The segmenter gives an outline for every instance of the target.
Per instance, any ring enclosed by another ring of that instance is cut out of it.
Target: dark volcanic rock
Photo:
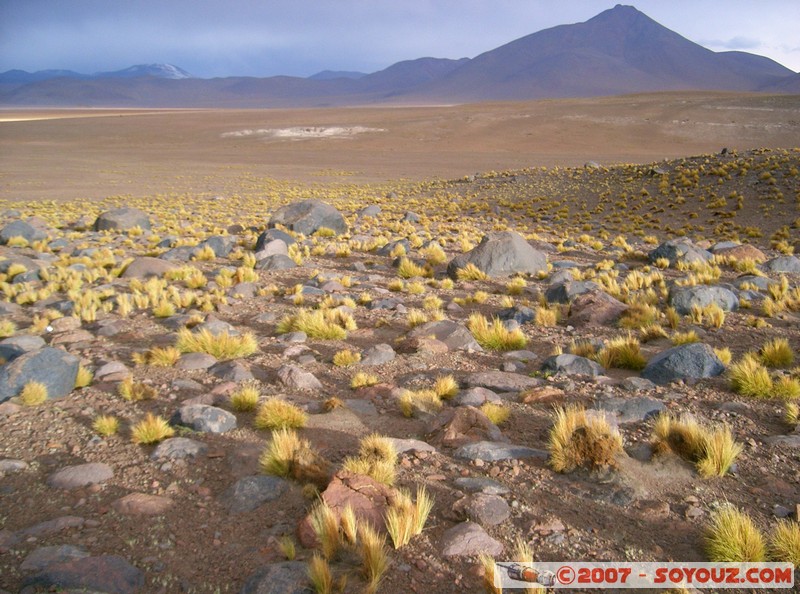
[[[711,253],[695,246],[687,240],[682,240],[668,240],[657,247],[648,254],[649,262],[656,262],[658,259],[665,258],[669,261],[671,266],[675,266],[680,261],[688,263],[693,262],[706,262],[712,257]]]
[[[457,256],[449,263],[447,271],[449,275],[455,278],[458,270],[470,263],[491,277],[507,276],[517,273],[527,273],[534,274],[547,269],[546,255],[532,247],[521,235],[511,230],[497,233],[491,233],[484,236],[478,246],[466,253]]]
[[[268,227],[273,228],[280,224],[292,231],[306,235],[310,235],[322,227],[328,228],[339,234],[347,232],[348,226],[342,214],[334,207],[318,200],[306,200],[287,205],[278,209],[269,220]]]
[[[43,231],[35,227],[24,221],[18,220],[5,225],[0,231],[0,245],[5,245],[10,240],[15,237],[22,237],[30,243],[36,241],[47,238],[47,234]]]
[[[235,483],[220,496],[221,503],[228,509],[229,513],[235,514],[253,511],[265,503],[277,499],[286,492],[289,487],[288,481],[274,476],[256,475],[242,478]]]
[[[719,375],[725,371],[725,367],[709,345],[701,343],[692,343],[674,347],[662,352],[651,358],[646,367],[641,371],[641,376],[657,384],[666,384],[678,379],[699,378],[707,378]]]
[[[285,561],[268,565],[259,569],[248,578],[239,594],[314,594],[308,578],[308,564],[301,561]]]
[[[24,580],[22,593],[32,592],[39,587],[49,591],[53,588],[108,594],[133,594],[140,591],[144,584],[144,573],[121,557],[109,555],[94,557],[84,557],[50,565],[40,572]]]
[[[596,362],[586,358],[572,354],[560,354],[562,355],[552,356],[545,360],[542,365],[542,370],[567,375],[583,375],[593,377],[603,375],[604,371],[602,367]]]
[[[713,303],[717,304],[725,311],[734,311],[738,309],[739,305],[739,299],[732,291],[724,287],[716,286],[697,285],[689,287],[675,289],[670,294],[669,302],[679,314],[684,315],[690,314],[693,306],[705,307]]]
[[[48,398],[54,398],[66,396],[73,390],[79,366],[78,358],[58,348],[47,347],[20,355],[10,362],[0,367],[0,403],[19,394],[27,382],[34,381],[42,383],[47,387]]]

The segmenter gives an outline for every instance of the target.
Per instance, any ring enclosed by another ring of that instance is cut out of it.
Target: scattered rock
[[[497,556],[503,553],[503,544],[489,536],[481,526],[472,522],[464,522],[447,530],[443,533],[440,541],[442,554],[445,557],[474,556],[483,553],[493,556]]]
[[[335,475],[321,496],[322,501],[328,505],[338,516],[349,505],[353,510],[357,519],[368,522],[379,531],[385,532],[384,516],[387,509],[395,499],[396,493],[392,488],[369,477],[339,470]],[[302,544],[308,548],[314,547],[316,541],[316,537],[310,523],[310,518],[306,517],[298,527],[298,536]]]
[[[189,438],[179,437],[174,437],[161,442],[151,454],[151,460],[179,460],[197,457],[205,454],[207,450],[207,446],[200,442]]]
[[[301,561],[285,561],[268,565],[258,570],[248,578],[239,594],[314,594],[314,590],[311,588],[308,577],[308,564]]]
[[[675,380],[692,378],[696,379],[714,377],[724,372],[726,368],[709,345],[702,343],[692,343],[673,347],[652,357],[641,373],[642,377],[660,385],[667,384]]]
[[[19,237],[23,238],[30,243],[44,239],[48,236],[46,233],[24,221],[18,220],[5,225],[0,231],[0,245],[6,245],[13,237]]]
[[[259,270],[284,270],[296,268],[299,266],[293,260],[286,255],[280,254],[276,254],[265,257],[257,262],[255,268]]]
[[[137,257],[127,266],[121,275],[122,278],[138,278],[143,279],[153,277],[161,277],[167,272],[176,268],[175,264],[164,259],[151,257]]]
[[[569,280],[562,282],[554,282],[549,285],[545,292],[545,297],[549,303],[569,304],[579,296],[584,294],[602,292],[599,285],[591,281],[582,281]]]
[[[254,511],[265,503],[276,500],[284,494],[290,486],[286,480],[274,476],[256,475],[242,478],[226,490],[220,497],[221,504],[226,507],[231,514],[236,514]]]
[[[20,569],[25,572],[30,572],[41,571],[51,565],[90,556],[88,552],[81,548],[70,545],[61,545],[57,546],[47,546],[36,548],[28,554],[20,566]]]
[[[238,361],[225,361],[216,364],[209,368],[209,373],[225,381],[237,382],[241,382],[253,379],[253,376],[249,369],[242,363]]]
[[[616,423],[621,424],[642,421],[658,414],[667,409],[662,401],[648,397],[641,396],[629,398],[605,398],[596,403],[596,409],[610,413],[611,420],[616,419]]]
[[[673,268],[679,262],[691,263],[692,262],[706,262],[711,258],[712,254],[705,250],[697,247],[687,240],[669,240],[661,244],[648,254],[649,261],[653,263],[660,259],[664,258],[668,260]]]
[[[734,258],[737,260],[743,260],[748,259],[760,263],[767,259],[762,251],[752,245],[746,244],[742,244],[733,246],[719,247],[715,246],[712,250],[712,254]]]
[[[519,392],[542,385],[542,380],[524,375],[516,373],[500,371],[489,371],[485,372],[478,372],[470,374],[464,379],[464,384],[470,388],[485,388],[497,392]]]
[[[486,274],[492,277],[507,276],[517,273],[525,273],[536,274],[547,269],[547,259],[545,254],[535,249],[520,235],[513,231],[506,231],[495,233],[490,233],[484,236],[478,246],[466,253],[457,256],[449,263],[447,271],[449,276],[455,278],[458,270],[470,263]]]
[[[331,229],[337,234],[347,233],[348,228],[347,224],[341,213],[334,207],[318,200],[306,200],[287,205],[280,208],[273,214],[268,223],[268,227],[273,228],[280,224],[292,231],[306,235],[310,235],[321,228]]]
[[[271,228],[260,234],[257,240],[254,250],[255,252],[259,252],[265,249],[266,245],[273,241],[280,240],[288,247],[296,242],[293,236],[277,228]]]
[[[384,343],[375,345],[365,350],[362,355],[361,365],[370,366],[380,365],[394,360],[396,354],[393,348],[389,345]]]
[[[116,512],[124,515],[143,516],[152,516],[161,515],[167,512],[174,504],[173,500],[168,497],[138,493],[131,493],[113,502],[112,507]]]
[[[25,461],[21,460],[13,459],[2,459],[0,462],[0,474],[10,474],[20,472],[27,469],[29,465]]]
[[[762,265],[763,270],[774,273],[800,273],[800,259],[792,255],[788,255],[786,256],[780,256],[769,260]]]
[[[73,489],[106,482],[113,477],[113,470],[108,464],[102,463],[86,463],[83,464],[66,467],[52,474],[47,480],[48,485],[55,488],[64,489]]]
[[[136,208],[125,207],[111,210],[103,213],[96,219],[93,226],[95,231],[111,230],[120,231],[125,231],[138,227],[146,231],[151,229],[151,223],[148,214]]]
[[[569,315],[569,323],[577,327],[593,325],[609,325],[617,321],[622,314],[628,309],[627,305],[600,290],[592,290],[578,296],[571,304]]]
[[[547,451],[521,446],[488,441],[484,441],[467,444],[454,451],[454,457],[471,460],[493,461],[519,459],[532,458],[543,460],[547,459],[549,455]]]
[[[423,441],[409,438],[405,439],[399,438],[388,438],[393,444],[398,454],[409,451],[413,451],[436,452],[436,448],[429,444]]]
[[[504,485],[494,480],[483,477],[459,477],[454,480],[454,483],[457,488],[468,493],[483,493],[493,495],[503,495],[509,493],[510,489]]]
[[[732,291],[726,288],[718,286],[697,285],[689,287],[681,288],[671,291],[669,299],[669,303],[674,307],[679,314],[684,315],[690,314],[693,306],[705,307],[713,303],[719,306],[725,311],[734,311],[738,309],[739,305],[739,299]]]
[[[469,443],[479,441],[505,441],[500,429],[486,417],[484,413],[478,409],[470,406],[445,409],[427,424],[428,442],[445,447],[456,447]]]
[[[79,366],[78,358],[58,348],[45,347],[38,350],[22,354],[18,356],[8,363],[0,367],[0,403],[19,394],[27,382],[35,381],[42,383],[47,387],[48,398],[57,398],[65,396],[73,390]]]
[[[451,350],[479,351],[483,350],[466,327],[450,320],[443,320],[439,321],[429,322],[416,327],[408,333],[408,337],[413,339],[420,338],[432,337],[444,344]]]
[[[213,366],[217,363],[217,359],[212,355],[205,353],[184,353],[175,365],[176,369],[187,370],[204,370]]]
[[[479,407],[487,402],[497,402],[503,400],[494,391],[481,387],[473,387],[459,392],[453,400],[453,403],[459,406],[468,406]]]
[[[510,516],[510,508],[507,502],[501,496],[494,494],[476,493],[456,503],[455,507],[457,512],[461,512],[470,520],[484,526],[492,526],[500,524],[507,520]]]
[[[45,341],[39,336],[22,334],[0,340],[0,358],[8,362],[25,353],[32,352],[41,349],[46,345]]]
[[[235,429],[237,425],[237,420],[235,415],[220,408],[203,404],[191,404],[180,407],[170,420],[170,424],[185,426],[202,433],[223,433]]]
[[[96,557],[83,557],[49,565],[45,569],[23,581],[23,593],[27,594],[27,588],[56,588],[85,591],[107,594],[136,594],[144,585],[144,574],[120,556],[105,555]]]
[[[63,516],[53,519],[44,521],[24,529],[17,532],[16,536],[23,539],[33,537],[37,538],[49,536],[71,528],[80,528],[84,526],[86,522],[84,518],[76,516]]]
[[[321,390],[323,387],[320,381],[311,373],[295,365],[286,364],[280,367],[277,371],[277,379],[282,385],[290,389],[305,390]]]
[[[543,371],[570,376],[583,376],[596,377],[604,374],[604,369],[597,363],[587,358],[571,354],[563,354],[550,357],[543,362],[542,367]]]

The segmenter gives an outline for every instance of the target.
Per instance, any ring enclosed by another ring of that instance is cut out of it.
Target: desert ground
[[[13,110],[0,116],[0,592],[85,591],[116,593],[491,592],[492,560],[700,561],[738,556],[798,562],[800,497],[800,366],[800,140],[800,97],[716,93],[673,93],[596,99],[464,105],[302,110]],[[729,510],[745,515],[755,547],[713,548],[714,526]],[[327,204],[324,221],[308,228],[280,209],[304,201]],[[404,542],[383,523],[388,514],[415,516],[419,527]],[[334,522],[313,527],[306,516],[328,509]],[[103,213],[124,207],[138,209],[106,224]],[[140,425],[150,415],[171,422],[157,428]],[[676,368],[660,367],[664,355],[678,352]],[[354,505],[356,520],[348,525],[345,503]],[[288,454],[274,448],[298,436]]]

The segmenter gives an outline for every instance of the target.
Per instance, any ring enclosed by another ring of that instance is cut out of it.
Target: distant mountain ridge
[[[114,72],[88,76],[66,71],[44,71],[37,73],[10,71],[0,74],[0,105],[39,106],[180,107],[315,107],[385,103],[464,102],[596,96],[679,90],[712,90],[800,94],[800,75],[770,59],[745,52],[714,52],[664,27],[632,6],[618,5],[582,23],[562,25],[528,35],[469,59],[422,58],[398,62],[379,72],[368,74],[345,71],[324,71],[307,78],[284,76],[199,79],[170,64],[141,65]]]

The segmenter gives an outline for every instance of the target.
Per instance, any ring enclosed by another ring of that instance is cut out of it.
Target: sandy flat
[[[381,182],[400,179],[456,178],[482,171],[558,165],[575,166],[590,160],[602,163],[644,162],[720,151],[724,147],[741,150],[757,147],[793,147],[800,144],[800,96],[770,96],[721,93],[668,93],[607,98],[440,106],[251,110],[7,110],[0,113],[0,198],[15,200],[97,198],[121,194],[144,195],[176,192],[227,193],[248,180],[267,178],[306,182]],[[305,134],[301,143],[291,134],[230,134],[244,130],[298,130],[382,130],[356,134]]]

